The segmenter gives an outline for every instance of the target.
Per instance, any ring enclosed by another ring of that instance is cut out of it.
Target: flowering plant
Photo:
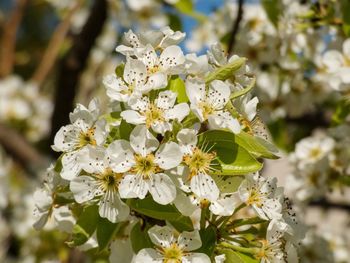
[[[250,94],[256,80],[246,63],[246,59],[235,55],[227,58],[218,43],[213,45],[206,55],[184,54],[178,44],[185,38],[186,34],[166,28],[160,31],[151,31],[138,35],[130,30],[125,35],[125,44],[117,47],[117,51],[125,55],[127,59],[103,80],[110,103],[104,112],[96,99],[92,100],[88,107],[79,104],[70,115],[71,124],[62,127],[56,135],[52,149],[62,154],[50,169],[50,176],[45,183],[45,187],[36,192],[36,228],[40,229],[52,218],[59,227],[69,222],[71,230],[71,239],[67,244],[94,250],[97,257],[109,255],[110,259],[119,262],[115,255],[121,252],[120,262],[258,262],[297,262],[297,245],[303,233],[289,202],[283,195],[283,189],[277,186],[275,178],[265,178],[258,174],[263,167],[262,158],[278,159],[276,148],[266,139],[263,128],[256,125],[258,118],[256,111],[258,99]]]

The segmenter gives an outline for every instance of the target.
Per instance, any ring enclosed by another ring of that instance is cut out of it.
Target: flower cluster
[[[258,99],[249,93],[256,81],[244,59],[234,55],[228,59],[218,44],[213,45],[207,55],[185,54],[178,45],[185,37],[184,33],[165,28],[161,30],[137,34],[130,30],[125,35],[125,43],[115,49],[126,57],[125,63],[118,66],[114,73],[107,75],[103,80],[110,103],[108,111],[104,113],[96,99],[92,100],[87,108],[79,103],[70,116],[71,123],[61,128],[56,134],[53,149],[62,154],[54,166],[50,168],[44,187],[35,193],[37,221],[34,226],[39,229],[53,218],[59,228],[67,232],[74,225],[70,245],[91,247],[111,245],[110,261],[115,260],[114,256],[123,236],[130,236],[129,243],[124,242],[131,252],[127,260],[134,256],[134,262],[152,261],[171,262],[210,262],[215,259],[219,262],[235,253],[248,253],[252,260],[264,262],[297,262],[296,247],[302,236],[302,230],[288,200],[283,196],[283,189],[277,186],[276,179],[265,179],[257,173],[262,167],[261,158],[277,158],[273,145],[267,141],[264,132],[256,128],[254,122],[261,122],[256,113]],[[207,235],[213,236],[210,244],[204,244]],[[112,225],[118,228],[115,232],[107,230]],[[254,240],[246,241],[249,235],[255,236]],[[109,241],[103,244],[101,238]]]

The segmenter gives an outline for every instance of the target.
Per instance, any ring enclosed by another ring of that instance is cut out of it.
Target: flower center
[[[159,108],[153,104],[150,104],[148,108],[144,113],[144,115],[146,118],[146,124],[147,128],[150,128],[153,123],[156,122],[163,122],[165,121],[164,114],[163,110]]]
[[[102,185],[102,189],[105,193],[108,189],[112,190],[116,190],[118,187],[123,176],[123,174],[114,172],[109,168],[108,168],[104,171],[105,172],[96,176],[100,179],[101,187]]]
[[[96,127],[95,127],[88,129],[85,133],[83,132],[80,133],[79,138],[79,147],[83,147],[89,144],[91,145],[95,145],[97,144],[95,138],[94,139],[95,131]]]
[[[250,194],[248,199],[246,203],[248,205],[254,205],[254,203],[257,207],[261,208],[263,203],[262,201],[262,197],[260,192],[254,188],[250,190]]]
[[[153,74],[159,72],[160,70],[160,66],[159,65],[155,65],[152,67],[148,68],[148,72],[149,74]]]
[[[182,258],[184,254],[177,244],[173,243],[170,247],[164,248],[163,249],[163,254],[164,256],[163,263],[180,263],[182,262]]]
[[[208,174],[210,172],[211,168],[211,162],[214,160],[216,156],[215,152],[209,152],[211,153],[204,152],[200,149],[196,147],[193,151],[193,154],[191,155],[188,154],[184,156],[184,160],[185,164],[189,167],[190,171],[190,179],[194,176],[200,173],[204,173]]]
[[[311,149],[311,150],[309,154],[310,158],[315,159],[317,159],[321,156],[322,152],[319,148],[315,148]]]
[[[145,157],[138,154],[135,154],[134,158],[135,158],[136,165],[132,168],[132,172],[139,175],[142,175],[144,179],[148,179],[154,174],[160,171],[161,170],[158,166],[154,161],[155,158],[153,154],[149,154],[145,156]]]
[[[202,112],[204,119],[207,120],[209,116],[210,115],[214,113],[215,111],[215,109],[212,104],[206,101],[202,101],[204,102],[200,102],[199,105],[198,105]]]

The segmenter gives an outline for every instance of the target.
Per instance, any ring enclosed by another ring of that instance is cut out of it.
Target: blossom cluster
[[[114,72],[104,77],[103,82],[110,101],[107,112],[102,111],[98,100],[93,99],[87,107],[79,103],[70,116],[71,124],[64,126],[57,132],[52,148],[61,154],[55,165],[50,168],[44,187],[35,192],[37,222],[33,226],[39,230],[52,218],[59,229],[72,232],[71,246],[82,246],[86,249],[102,245],[100,230],[105,232],[111,250],[110,261],[122,262],[115,258],[116,250],[127,246],[123,261],[141,262],[151,260],[193,262],[223,262],[235,253],[248,253],[252,260],[263,262],[298,262],[297,247],[303,235],[303,229],[276,179],[262,177],[258,171],[263,167],[260,158],[277,158],[273,145],[267,141],[264,132],[252,124],[260,121],[256,113],[258,99],[250,94],[256,80],[243,58],[233,55],[228,59],[219,44],[212,45],[207,55],[185,54],[178,44],[185,38],[185,34],[167,27],[160,30],[136,34],[131,30],[125,33],[125,42],[115,49],[127,58]],[[107,233],[102,229],[111,224],[119,227],[117,232]],[[205,247],[205,235],[213,235],[210,247]],[[139,231],[145,242],[133,237]],[[89,228],[84,230],[84,220],[89,220]],[[163,224],[152,223],[153,219],[161,220]],[[252,235],[254,239],[247,242],[247,237]]]
[[[10,75],[0,81],[0,121],[14,128],[25,135],[30,141],[37,141],[47,135],[49,128],[49,120],[52,110],[52,104],[48,98],[40,93],[35,83],[28,82],[24,82],[21,77],[14,75]]]

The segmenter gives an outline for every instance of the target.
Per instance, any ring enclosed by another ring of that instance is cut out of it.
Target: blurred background
[[[113,72],[122,59],[115,51],[115,47],[124,41],[124,33],[130,29],[139,32],[168,26],[174,30],[186,31],[186,40],[180,45],[186,53],[205,54],[212,43],[221,42],[227,53],[247,57],[250,70],[258,78],[254,94],[259,98],[259,118],[253,124],[280,148],[282,159],[267,162],[263,172],[265,176],[278,177],[279,184],[284,186],[301,218],[310,228],[301,246],[301,262],[350,262],[350,197],[349,193],[350,177],[350,120],[349,116],[350,74],[350,44],[345,44],[350,34],[350,2],[346,0],[265,0],[259,1],[237,0],[1,0],[0,5],[0,231],[0,262],[105,262],[103,257],[96,258],[93,252],[83,252],[91,247],[71,249],[64,243],[69,239],[69,234],[55,228],[54,222],[38,233],[32,228],[34,204],[33,191],[42,184],[46,168],[59,156],[51,150],[54,136],[60,127],[69,123],[69,115],[77,102],[87,105],[92,98],[98,97],[104,106],[109,103],[102,82],[103,76]],[[307,151],[314,153],[308,156]]]

